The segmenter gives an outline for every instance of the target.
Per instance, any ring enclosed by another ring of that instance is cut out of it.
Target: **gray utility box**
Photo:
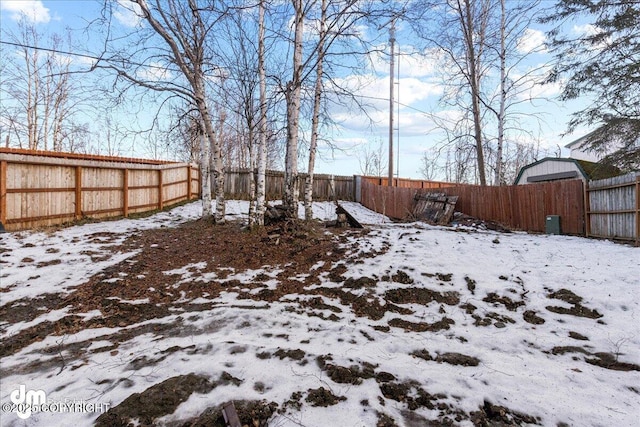
[[[553,234],[558,235],[562,234],[561,231],[561,225],[560,216],[558,215],[550,215],[546,216],[546,234]]]

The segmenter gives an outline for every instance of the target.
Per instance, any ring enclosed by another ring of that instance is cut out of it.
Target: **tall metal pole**
[[[390,52],[391,56],[390,61],[390,93],[389,116],[389,145],[388,168],[388,186],[393,186],[393,155],[394,157],[393,148],[393,139],[394,105],[394,60],[395,38],[395,19],[392,19],[390,29]]]
[[[396,85],[397,87],[397,110],[398,124],[396,127],[397,134],[396,137],[396,167],[395,174],[396,172],[397,183],[399,183],[399,175],[400,141],[400,57],[401,59],[400,52],[400,45],[398,48],[397,73],[397,77],[398,81]]]

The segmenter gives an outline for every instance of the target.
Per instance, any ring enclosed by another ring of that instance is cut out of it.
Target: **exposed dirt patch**
[[[467,285],[467,289],[471,292],[472,295],[475,295],[475,290],[477,282],[467,276],[466,275],[464,279]]]
[[[428,361],[434,361],[438,363],[445,363],[453,365],[462,366],[478,366],[480,362],[478,358],[454,352],[446,352],[438,355],[434,358],[427,350],[423,349],[421,350],[417,350],[411,353],[411,355],[422,359]]]
[[[118,405],[99,416],[96,422],[95,427],[124,427],[132,424],[133,419],[138,419],[141,426],[155,426],[154,420],[162,416],[173,413],[179,404],[187,400],[192,393],[207,393],[217,386],[207,378],[193,374],[189,374],[170,378],[160,383],[150,387],[142,393],[134,393]]]
[[[434,332],[442,330],[446,330],[450,329],[450,325],[455,323],[452,319],[445,317],[439,321],[432,323],[419,322],[419,323],[412,322],[398,318],[394,318],[388,321],[389,326],[401,328],[407,331],[422,332]]]
[[[377,285],[377,280],[366,276],[357,279],[351,278],[346,279],[343,284],[343,287],[353,289],[368,288],[373,287]]]
[[[569,333],[569,337],[575,339],[575,340],[588,341],[589,339],[588,337],[573,331],[570,331]]]
[[[338,403],[347,399],[346,397],[342,396],[338,396],[334,395],[331,391],[321,387],[317,389],[309,389],[307,397],[305,400],[311,404],[311,406],[319,406],[326,407],[334,405]]]
[[[573,305],[573,306],[569,308],[556,306],[547,306],[546,309],[552,312],[560,314],[577,316],[578,317],[583,317],[593,319],[598,319],[604,316],[596,310],[593,310],[586,307],[581,304],[582,298],[571,291],[566,289],[560,289],[560,290],[553,292],[548,295],[548,298],[553,299],[557,299]]]
[[[542,318],[538,316],[536,312],[531,310],[528,310],[523,313],[523,317],[525,321],[531,324],[537,325],[544,324],[545,320]]]
[[[484,327],[493,325],[497,328],[504,328],[509,323],[514,324],[515,320],[507,316],[503,315],[493,312],[487,312],[484,317],[474,314],[472,316],[474,319],[474,325]]]
[[[640,371],[640,366],[632,363],[628,363],[619,361],[617,356],[613,354],[603,352],[599,352],[594,354],[595,357],[590,359],[585,359],[586,362],[593,365],[612,370],[621,371]]]
[[[234,405],[242,426],[267,427],[269,418],[274,414],[278,407],[277,403],[262,400],[260,401],[234,401]],[[194,419],[188,420],[180,427],[225,427],[227,426],[222,413],[222,405],[208,408],[201,415]]]
[[[482,300],[489,303],[497,304],[501,304],[505,306],[509,311],[516,311],[518,307],[525,305],[525,301],[514,301],[506,296],[499,296],[498,294],[491,292]]]
[[[56,308],[60,307],[64,298],[59,294],[42,294],[33,298],[24,298],[11,302],[0,307],[0,319],[11,319],[11,323],[26,322],[30,322],[42,314]]]
[[[439,292],[424,288],[405,288],[403,289],[393,289],[386,292],[385,297],[387,300],[397,304],[402,304],[413,303],[423,305],[427,305],[434,301],[450,305],[456,305],[460,303],[459,293],[454,291],[444,292]]]
[[[273,354],[276,356],[280,358],[281,359],[287,358],[292,359],[297,361],[301,361],[303,360],[306,353],[302,350],[300,349],[288,350],[279,349]]]
[[[582,298],[571,291],[563,288],[557,291],[553,292],[548,295],[548,298],[557,299],[564,301],[571,304],[578,304],[582,302]]]
[[[376,375],[374,371],[376,366],[366,362],[364,362],[362,366],[357,365],[353,365],[349,367],[345,367],[325,362],[330,359],[319,357],[318,360],[318,364],[327,374],[332,381],[343,384],[351,384],[356,385],[361,384],[363,379],[373,378]]]
[[[552,312],[560,314],[568,315],[572,315],[578,317],[583,317],[593,319],[598,319],[604,316],[597,311],[585,307],[579,304],[577,304],[570,308],[554,306],[547,306],[546,309]]]
[[[391,278],[394,282],[404,284],[410,284],[414,283],[414,280],[405,272],[399,269],[396,273],[391,276]]]
[[[508,408],[490,403],[489,401],[485,401],[483,406],[477,411],[471,413],[471,419],[475,427],[510,427],[526,425],[541,425],[541,421],[538,417],[534,417],[520,412],[513,411]]]
[[[602,368],[619,371],[640,371],[640,366],[632,363],[624,362],[620,361],[618,356],[614,354],[605,352],[599,352],[593,353],[581,347],[573,346],[562,346],[560,347],[554,347],[551,351],[552,354],[557,355],[561,355],[567,353],[580,353],[589,356],[594,356],[591,358],[584,358],[585,362]]]
[[[49,335],[63,336],[83,329],[105,327],[123,327],[169,315],[177,310],[187,312],[197,312],[212,305],[192,304],[187,301],[197,298],[214,299],[222,291],[236,290],[241,297],[270,302],[279,300],[282,296],[295,293],[305,294],[304,286],[320,283],[319,275],[328,272],[336,279],[347,270],[339,261],[344,259],[346,250],[343,246],[349,235],[366,233],[366,231],[327,229],[318,223],[300,223],[284,231],[277,226],[265,227],[258,231],[247,231],[236,221],[217,226],[201,219],[176,226],[144,231],[132,235],[120,246],[113,246],[109,250],[125,252],[138,251],[136,255],[104,270],[73,289],[69,295],[48,294],[37,300],[16,301],[0,307],[0,316],[12,323],[32,321],[44,312],[69,307],[69,315],[55,322],[46,321],[5,339],[0,354],[5,357]],[[266,265],[279,272],[272,277],[263,275],[245,283],[225,280],[230,272],[259,269]],[[103,243],[113,241],[118,236],[113,233],[93,233],[88,240]],[[85,321],[76,314],[99,310],[102,316]],[[315,304],[317,308],[336,312],[337,308],[322,304],[321,300],[311,300],[307,308]],[[266,289],[264,282],[273,279],[280,281],[276,289]],[[368,307],[371,316],[381,318],[386,310],[381,307],[380,314],[375,314],[375,307]],[[275,233],[280,235],[277,246],[268,236]],[[205,273],[214,278],[206,280],[198,278]],[[294,278],[303,274],[307,276],[304,282]],[[258,293],[249,293],[256,288],[264,288]],[[180,272],[164,273],[181,268]]]
[[[380,390],[382,394],[385,398],[406,404],[408,409],[413,411],[421,407],[424,407],[433,410],[437,409],[446,412],[451,412],[448,404],[439,401],[445,399],[446,395],[440,394],[432,395],[422,388],[416,383],[411,381],[402,383],[394,382],[388,382],[379,384]]]

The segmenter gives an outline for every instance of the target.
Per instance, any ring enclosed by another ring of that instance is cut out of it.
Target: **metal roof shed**
[[[585,182],[595,179],[601,179],[620,175],[620,171],[616,168],[611,166],[582,160],[566,158],[554,158],[548,157],[522,167],[515,181],[515,185],[520,185],[570,179],[581,179]]]

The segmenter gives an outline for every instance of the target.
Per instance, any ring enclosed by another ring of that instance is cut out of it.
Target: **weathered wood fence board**
[[[397,219],[406,219],[411,211],[416,194],[430,188],[437,188],[439,192],[458,196],[456,210],[479,219],[495,221],[516,229],[537,232],[545,231],[547,215],[561,215],[563,233],[580,235],[584,233],[584,200],[582,180],[561,181],[552,183],[534,184],[522,186],[486,187],[468,185],[458,186],[447,185],[425,181],[423,188],[398,188],[375,184],[370,180],[362,180],[362,204],[375,211]]]
[[[586,232],[587,236],[610,238],[635,241],[636,245],[640,244],[640,171],[617,177],[589,182],[586,194],[587,204],[587,223]]]
[[[136,160],[102,156],[85,156],[74,154],[12,149],[0,149],[0,222],[9,230],[14,230],[53,225],[86,217],[97,218],[128,215],[162,208],[182,201],[199,197],[199,169],[191,164]]]
[[[445,188],[441,191],[447,194],[460,196],[455,210],[480,219],[494,221],[515,229],[534,232],[544,232],[546,228],[546,216],[551,215],[560,215],[563,234],[584,235],[584,197],[583,182],[579,180],[566,180],[555,182],[514,186],[487,187],[475,186],[466,186]]]
[[[323,174],[314,174],[313,193],[314,200],[348,200],[350,201],[354,199],[354,180],[353,176],[338,176]],[[225,197],[237,199],[249,199],[250,189],[250,170],[233,170],[225,172]],[[269,200],[278,200],[282,198],[284,191],[284,173],[279,171],[266,171],[266,198]],[[300,174],[298,183],[301,200],[303,199],[306,174]]]

